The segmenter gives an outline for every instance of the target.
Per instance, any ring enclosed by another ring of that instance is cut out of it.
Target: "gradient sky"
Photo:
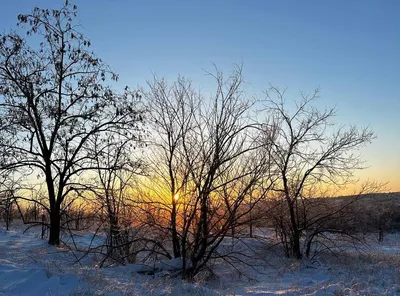
[[[376,133],[377,139],[361,152],[370,167],[358,175],[363,179],[369,178],[379,181],[390,181],[386,189],[400,192],[400,0],[309,1],[225,0],[200,1],[178,0],[141,1],[103,0],[92,1],[76,0],[83,32],[92,42],[94,51],[120,75],[120,85],[141,85],[155,73],[172,80],[178,73],[188,77],[205,90],[210,80],[203,70],[212,70],[214,62],[221,70],[229,71],[234,63],[243,63],[248,91],[260,94],[271,84],[281,87],[289,87],[289,95],[297,96],[300,90],[311,92],[316,86],[321,88],[321,105],[336,106],[339,114],[336,119],[339,124],[354,123],[361,126],[370,126]],[[47,0],[2,0],[0,11],[0,29],[7,31],[15,27],[17,13],[28,13],[34,5],[46,8],[60,7],[63,1]]]

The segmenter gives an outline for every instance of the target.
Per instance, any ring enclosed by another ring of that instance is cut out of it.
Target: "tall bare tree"
[[[194,91],[191,82],[180,76],[175,83],[170,87],[164,79],[157,79],[155,76],[154,81],[148,83],[150,90],[146,95],[148,103],[150,122],[151,126],[154,130],[151,142],[156,148],[148,158],[152,163],[153,170],[152,179],[161,181],[162,184],[158,191],[162,191],[158,195],[168,209],[170,204],[170,227],[172,244],[173,256],[177,258],[181,257],[181,249],[177,226],[177,210],[179,195],[182,195],[182,190],[189,181],[190,177],[189,171],[190,167],[186,164],[187,159],[183,150],[183,142],[198,124],[195,117],[199,111],[201,99],[200,95]],[[165,193],[164,189],[168,194],[167,198],[163,197]]]
[[[267,134],[263,139],[268,145],[268,149],[272,148],[271,153],[273,162],[279,177],[279,182],[275,182],[274,189],[283,200],[285,206],[282,213],[288,213],[280,223],[288,238],[289,255],[296,258],[300,258],[304,255],[301,246],[301,239],[310,224],[306,216],[313,204],[306,199],[313,197],[308,194],[316,190],[323,191],[325,186],[333,186],[337,189],[342,189],[348,185],[354,183],[354,171],[364,168],[364,164],[357,150],[371,142],[374,137],[373,132],[368,128],[359,129],[355,126],[341,126],[335,129],[332,119],[336,113],[334,109],[319,110],[313,105],[319,94],[318,88],[311,96],[303,95],[299,101],[293,102],[294,108],[292,112],[289,111],[290,105],[285,103],[285,92],[275,87],[271,87],[267,93],[265,99],[268,122],[264,125],[267,129]],[[337,217],[340,207],[335,210],[329,211],[325,218]],[[271,135],[269,125],[277,126],[276,132]],[[319,221],[323,218],[319,217]]]
[[[263,199],[271,183],[269,177],[269,155],[259,150],[256,134],[257,130],[249,118],[252,102],[242,94],[242,77],[241,68],[237,67],[227,79],[218,71],[212,75],[216,83],[215,96],[205,98],[193,88],[190,81],[180,78],[170,87],[164,80],[156,79],[150,83],[150,90],[146,95],[151,107],[151,126],[154,132],[154,150],[158,152],[153,155],[154,170],[155,175],[152,180],[152,185],[156,182],[165,190],[160,190],[154,204],[161,206],[169,211],[169,230],[173,248],[173,257],[182,257],[183,277],[191,278],[204,268],[209,261],[217,256],[217,250],[224,238],[248,222],[249,212],[259,199]],[[167,199],[162,199],[163,192],[167,192]],[[249,201],[252,197],[251,207]]]
[[[90,41],[79,32],[76,24],[77,8],[66,1],[61,9],[42,9],[37,7],[29,14],[19,14],[18,19],[18,26],[25,31],[25,35],[12,32],[0,35],[0,150],[1,158],[0,163],[2,168],[31,168],[45,180],[48,194],[50,222],[49,244],[56,244],[60,243],[60,209],[65,198],[73,188],[72,184],[78,176],[95,165],[90,139],[108,133],[122,135],[126,138],[134,138],[138,132],[141,115],[135,108],[136,98],[127,91],[122,95],[118,95],[109,87],[105,85],[107,79],[117,80],[118,76],[109,69],[90,49]]]

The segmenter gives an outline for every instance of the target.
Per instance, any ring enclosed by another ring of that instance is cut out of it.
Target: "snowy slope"
[[[96,256],[86,256],[82,266],[76,263],[76,255],[67,249],[48,246],[46,240],[40,239],[37,232],[33,231],[23,234],[23,227],[16,227],[9,232],[0,227],[0,295],[175,295],[378,295],[400,295],[400,234],[388,235],[382,245],[371,240],[371,246],[360,253],[349,249],[337,257],[328,254],[314,262],[304,261],[300,262],[283,258],[270,248],[256,241],[248,240],[242,247],[250,246],[254,254],[254,258],[246,258],[248,264],[237,264],[233,267],[223,262],[216,262],[212,267],[215,275],[200,275],[197,283],[188,283],[179,279],[137,273],[149,267],[138,264],[101,269],[96,267]],[[165,261],[155,263],[154,267],[161,268],[178,263]],[[79,243],[85,246],[91,238],[89,234],[80,236]]]

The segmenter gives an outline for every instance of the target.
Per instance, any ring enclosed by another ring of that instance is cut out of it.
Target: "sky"
[[[213,0],[192,1],[188,0],[94,1],[70,1],[78,6],[81,31],[92,41],[92,49],[120,75],[120,85],[141,86],[155,74],[173,80],[179,74],[188,77],[205,92],[212,91],[206,71],[213,71],[213,64],[228,73],[234,63],[242,63],[247,92],[260,94],[271,85],[288,88],[289,99],[298,97],[301,90],[309,94],[318,86],[321,90],[320,106],[336,107],[339,112],[335,120],[338,124],[355,124],[361,127],[368,126],[375,131],[377,138],[361,152],[369,168],[357,174],[361,180],[369,179],[387,183],[386,191],[400,191],[400,0],[352,0],[323,1]],[[46,8],[59,8],[64,1],[52,0],[2,0],[0,11],[0,30],[5,31],[15,28],[17,14],[29,12],[34,5]]]

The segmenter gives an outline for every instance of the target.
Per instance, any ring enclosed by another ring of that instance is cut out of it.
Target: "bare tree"
[[[90,189],[86,186],[83,190],[94,194],[97,207],[102,218],[106,217],[108,226],[107,233],[108,237],[107,248],[108,246],[107,256],[111,256],[115,257],[117,251],[122,255],[122,259],[129,257],[131,243],[129,234],[132,230],[131,225],[134,218],[130,216],[132,212],[127,209],[133,205],[130,202],[133,192],[133,188],[136,184],[135,178],[139,175],[143,174],[143,166],[139,160],[135,159],[134,149],[137,143],[133,143],[131,139],[115,142],[111,137],[105,139],[99,138],[94,138],[92,143],[96,157],[96,176],[93,180],[93,184]],[[105,146],[101,144],[102,140],[108,142]]]
[[[337,190],[354,183],[354,172],[365,167],[357,150],[370,142],[375,137],[371,130],[367,128],[360,129],[355,126],[341,126],[335,130],[332,119],[335,114],[335,109],[318,110],[313,104],[318,97],[319,92],[318,88],[311,96],[302,95],[301,101],[293,102],[294,111],[290,112],[290,105],[285,103],[285,93],[274,86],[267,92],[265,101],[268,120],[264,125],[268,133],[262,140],[268,144],[268,149],[272,148],[271,152],[272,158],[279,180],[274,186],[274,190],[283,201],[281,205],[282,215],[278,224],[288,246],[288,255],[295,258],[300,258],[304,255],[301,246],[301,239],[306,233],[309,228],[319,222],[338,217],[341,211],[341,207],[326,212],[311,219],[310,210],[317,204],[311,197],[324,197],[320,195],[314,196],[308,194],[316,190],[321,192],[328,186],[333,186]],[[270,125],[276,126],[276,133],[270,134]]]
[[[11,171],[5,171],[1,173],[0,190],[0,212],[3,216],[3,219],[6,225],[6,229],[8,230],[13,217],[13,211],[15,203],[16,193],[20,187],[19,182],[19,178]]]
[[[353,211],[357,213],[357,219],[359,222],[360,231],[367,233],[377,233],[378,241],[382,242],[386,234],[391,231],[395,231],[395,221],[396,217],[400,217],[400,207],[396,201],[397,199],[390,194],[381,193],[377,194],[370,194],[362,197],[360,203],[353,208]]]
[[[123,135],[126,139],[137,136],[141,115],[135,108],[136,97],[127,91],[122,95],[118,95],[104,84],[107,78],[115,80],[119,77],[109,70],[107,66],[89,50],[90,41],[77,31],[78,26],[74,22],[77,12],[77,7],[66,2],[61,9],[48,9],[34,8],[32,13],[18,16],[18,26],[25,30],[26,36],[13,32],[0,35],[0,150],[1,158],[0,163],[2,168],[32,168],[39,176],[44,178],[46,183],[49,203],[47,210],[50,216],[50,229],[49,244],[56,244],[60,243],[60,212],[61,206],[67,195],[75,188],[71,185],[81,174],[94,166],[92,138],[107,133]]]
[[[159,193],[157,195],[166,208],[170,209],[170,227],[173,255],[174,259],[181,257],[181,244],[177,227],[177,209],[179,197],[182,197],[182,190],[189,181],[190,175],[189,171],[190,167],[186,165],[187,159],[183,150],[183,142],[192,130],[196,129],[197,123],[195,117],[199,111],[201,99],[198,93],[194,92],[191,82],[181,77],[170,87],[164,79],[158,79],[155,77],[153,82],[149,82],[150,91],[146,95],[148,103],[150,121],[151,126],[154,130],[151,144],[158,148],[149,156],[153,169],[152,179],[162,181],[161,188],[157,188]],[[164,198],[165,190],[169,196]]]
[[[169,214],[169,227],[173,256],[182,258],[183,277],[192,279],[210,260],[221,256],[217,251],[224,238],[247,223],[251,209],[259,200],[263,199],[271,183],[269,176],[269,163],[268,154],[262,153],[256,140],[256,131],[248,116],[252,106],[251,101],[244,97],[241,87],[242,83],[241,67],[239,67],[226,79],[220,71],[212,75],[216,83],[216,91],[213,97],[205,98],[193,88],[191,82],[181,77],[171,86],[157,78],[149,84],[150,90],[146,95],[151,111],[151,127],[154,133],[153,173],[152,188],[157,188],[154,183],[160,184],[152,201],[153,205],[167,210]]]

